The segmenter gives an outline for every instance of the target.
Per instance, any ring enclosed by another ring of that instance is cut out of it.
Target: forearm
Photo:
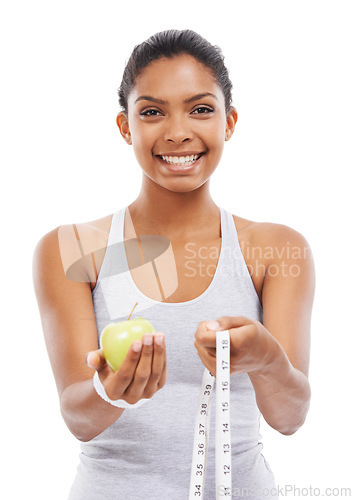
[[[294,433],[303,425],[309,408],[311,391],[309,382],[306,376],[300,371],[293,367],[281,346],[278,343],[274,349],[276,351],[272,363],[268,364],[267,368],[258,372],[250,372],[249,375],[254,388],[258,407],[267,423],[282,434],[289,435]]]
[[[92,379],[89,379],[69,385],[62,394],[60,404],[61,408],[61,412],[67,426],[77,439],[85,442],[91,440],[102,432],[119,418],[122,414],[124,410],[113,406],[103,400],[96,392],[94,388]]]

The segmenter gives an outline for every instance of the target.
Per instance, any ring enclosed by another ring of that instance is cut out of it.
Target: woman
[[[210,178],[220,161],[225,141],[230,139],[235,129],[238,114],[231,104],[231,83],[220,51],[194,32],[170,30],[155,35],[135,48],[126,66],[119,92],[122,110],[117,117],[117,124],[123,138],[132,147],[143,174],[140,194],[131,204],[102,219],[88,223],[56,228],[39,240],[34,257],[34,282],[48,350],[59,394],[62,414],[69,429],[81,442],[82,451],[76,478],[69,499],[187,499],[189,490],[194,426],[200,386],[205,367],[216,376],[216,331],[228,330],[230,334],[232,474],[233,497],[276,498],[273,474],[263,456],[259,433],[259,418],[261,413],[268,424],[282,434],[293,434],[305,421],[310,399],[308,376],[310,323],[315,281],[313,260],[307,242],[299,233],[284,225],[246,220],[216,205],[209,192]],[[147,317],[158,331],[132,344],[126,358],[118,371],[112,371],[99,348],[99,337],[106,324],[127,319],[136,303],[135,315]],[[206,470],[204,498],[213,499],[222,492],[215,492],[215,441],[211,430]]]

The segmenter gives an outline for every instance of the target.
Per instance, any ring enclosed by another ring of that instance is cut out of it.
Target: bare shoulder
[[[106,251],[113,213],[107,216],[91,221],[61,225],[52,230],[44,235],[39,241],[34,252],[34,265],[44,259],[51,259],[54,265],[54,261],[60,266],[66,276],[74,281],[95,283],[98,274]]]
[[[281,256],[283,248],[291,249],[291,251],[301,249],[307,253],[310,249],[309,244],[305,236],[296,230],[284,224],[269,222],[260,222],[242,218],[236,215],[233,215],[234,222],[236,227],[239,240],[242,249],[246,247],[260,247],[267,256],[271,255],[274,256],[276,255]]]
[[[76,236],[76,239],[80,239],[82,246],[87,247],[88,252],[94,251],[93,248],[98,246],[100,249],[101,245],[106,246],[108,240],[113,214],[106,215],[108,216],[91,221],[71,224],[59,227],[61,231],[66,234],[74,232]]]
[[[271,277],[276,277],[276,284],[280,275],[294,276],[299,274],[301,277],[306,276],[306,282],[314,283],[314,266],[312,254],[310,247],[305,237],[293,228],[283,224],[268,222],[259,222],[246,219],[233,215],[233,219],[236,227],[240,248],[259,298],[263,303],[263,295],[264,283],[268,283]]]

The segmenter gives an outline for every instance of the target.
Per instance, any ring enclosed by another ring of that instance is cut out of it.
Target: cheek
[[[224,120],[219,120],[219,122],[215,124],[214,125],[213,123],[211,128],[207,133],[207,140],[209,147],[210,148],[211,148],[219,154],[222,150],[224,146],[225,140],[225,125],[223,121]]]
[[[208,145],[212,155],[212,157],[216,163],[216,164],[219,162],[223,152],[225,140],[224,138],[224,134],[218,131],[216,131],[212,136]]]
[[[131,131],[132,144],[134,152],[137,158],[145,158],[151,156],[154,142],[154,138],[152,132],[148,128],[141,126],[135,126],[130,129]]]
[[[138,126],[137,133],[140,137],[141,141],[143,141],[147,145],[153,145],[156,141],[160,141],[164,136],[165,130],[165,126],[164,122],[160,121],[152,124],[148,123],[139,123]]]

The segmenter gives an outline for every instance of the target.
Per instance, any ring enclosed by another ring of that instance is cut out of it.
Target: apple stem
[[[132,314],[138,303],[136,303],[131,312],[128,318],[129,321],[130,319]]]

